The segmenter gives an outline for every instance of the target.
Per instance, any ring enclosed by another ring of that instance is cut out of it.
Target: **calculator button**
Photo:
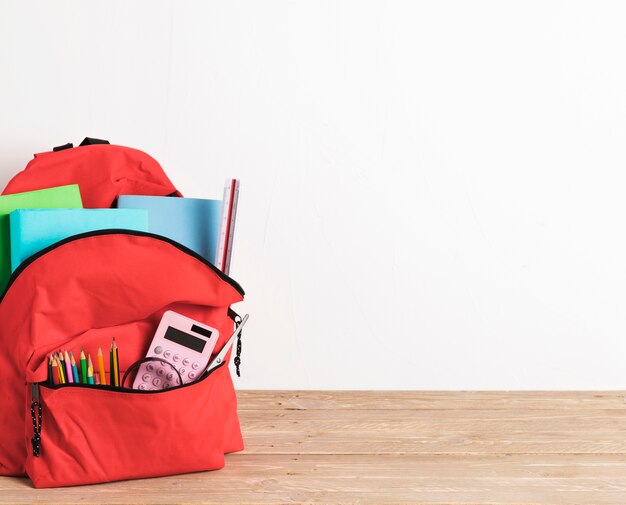
[[[157,377],[152,380],[152,384],[156,386],[159,386],[161,383],[162,382],[160,378]]]
[[[171,386],[171,384],[169,383],[164,383],[163,386],[164,389],[170,388]]]
[[[179,354],[175,354],[172,359],[173,359],[174,362],[176,362],[180,361],[181,357]]]
[[[172,380],[174,378],[174,374],[173,372],[169,372],[168,374],[167,372],[166,379],[168,380]]]
[[[146,365],[146,369],[151,372],[154,371],[155,367],[154,364],[150,363]]]
[[[142,375],[142,380],[146,382],[149,382],[152,378],[151,374],[147,373],[146,373]]]
[[[193,371],[191,371],[190,373],[189,371],[188,377],[191,379],[195,379],[197,375],[197,373]]]
[[[146,390],[147,389],[147,385],[145,383],[141,383],[140,385],[139,383],[138,389],[142,390]]]
[[[165,359],[166,357],[166,359],[170,357],[172,353],[171,352],[170,350],[165,350],[167,351],[164,351],[163,356]]]
[[[163,350],[164,349],[160,346],[156,346],[154,350],[154,351],[156,354],[160,354]]]
[[[182,376],[183,375],[187,372],[187,369],[183,367],[182,366],[179,370],[179,372]]]
[[[200,366],[198,362],[194,362],[192,365],[192,368],[195,370],[197,370],[199,367]]]
[[[160,368],[156,371],[157,375],[162,376],[165,374],[165,370],[162,368]]]
[[[184,358],[182,362],[184,366],[189,366],[190,362],[191,361],[187,358]]]

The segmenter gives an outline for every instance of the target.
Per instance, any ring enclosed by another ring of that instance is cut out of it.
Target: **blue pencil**
[[[76,383],[80,383],[80,380],[78,371],[75,359],[72,353],[70,351],[70,359],[74,381]]]

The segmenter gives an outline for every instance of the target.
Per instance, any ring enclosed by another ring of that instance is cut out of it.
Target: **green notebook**
[[[11,272],[10,245],[10,225],[9,215],[13,210],[31,208],[83,208],[78,184],[75,184],[27,192],[0,196],[0,293],[4,292]]]

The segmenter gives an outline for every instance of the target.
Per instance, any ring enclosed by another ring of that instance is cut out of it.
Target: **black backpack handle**
[[[85,139],[81,142],[79,146],[93,145],[98,144],[110,144],[109,140],[97,139],[98,138],[85,137]]]
[[[89,137],[85,137],[83,141],[79,145],[79,147],[82,146],[101,144],[109,144],[111,143],[107,140]],[[55,152],[64,150],[69,149],[74,147],[72,143],[66,143],[66,144],[54,147],[53,150]]]

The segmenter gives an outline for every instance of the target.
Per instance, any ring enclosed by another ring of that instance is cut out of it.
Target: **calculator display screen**
[[[199,338],[184,332],[180,330],[170,326],[166,331],[164,337],[166,339],[174,342],[191,349],[200,353],[202,352],[206,344],[206,340]]]

